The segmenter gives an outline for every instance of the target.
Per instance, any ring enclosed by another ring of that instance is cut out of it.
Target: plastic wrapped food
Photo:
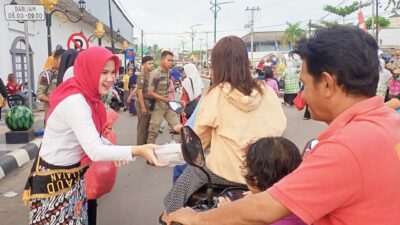
[[[159,163],[164,164],[170,167],[173,167],[177,165],[181,165],[186,163],[183,158],[181,150],[181,145],[177,143],[173,143],[169,144],[166,144],[155,150],[155,154],[159,162]]]

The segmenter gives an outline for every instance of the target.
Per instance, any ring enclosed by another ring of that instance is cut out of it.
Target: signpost
[[[76,49],[83,50],[88,48],[89,47],[89,43],[87,38],[81,33],[73,33],[68,39],[67,44],[67,48],[70,49]]]
[[[32,62],[30,60],[29,44],[28,25],[28,21],[41,21],[45,20],[45,13],[43,5],[11,5],[4,5],[5,16],[7,21],[16,21],[24,23],[25,39],[26,56],[27,68],[28,90],[29,107],[32,112],[32,100],[31,93],[32,95],[31,80],[31,66]]]
[[[133,68],[135,64],[134,59],[135,61],[135,55],[134,50],[133,48],[129,48],[125,50],[125,68],[126,66],[126,62],[127,60],[132,61],[133,65]],[[129,64],[130,66],[131,69],[132,67],[131,68],[132,64]]]
[[[126,56],[125,54],[126,60],[134,60],[135,58],[134,49],[126,49]]]
[[[44,6],[42,5],[4,5],[5,15],[7,21],[38,21],[45,20]]]

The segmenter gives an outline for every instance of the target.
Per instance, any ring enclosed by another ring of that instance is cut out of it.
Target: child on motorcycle
[[[296,169],[302,161],[300,151],[293,142],[283,137],[266,137],[258,140],[249,146],[244,155],[244,160],[242,168],[241,166],[243,177],[245,178],[247,186],[251,193],[248,194],[255,194],[266,190],[272,186],[284,177]],[[275,225],[305,225],[305,223],[296,216],[292,215],[272,224]],[[219,200],[218,207],[222,207],[230,202],[230,200],[226,198],[220,197]]]

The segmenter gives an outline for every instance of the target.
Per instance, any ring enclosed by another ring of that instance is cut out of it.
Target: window
[[[10,52],[12,56],[12,63],[13,73],[15,74],[16,78],[16,83],[23,83],[28,82],[28,73],[27,66],[26,53],[26,49],[25,38],[20,36],[20,37],[15,38],[13,42],[11,47]],[[35,90],[34,80],[33,59],[33,52],[31,46],[29,46],[29,55],[31,63],[31,86],[32,90]]]

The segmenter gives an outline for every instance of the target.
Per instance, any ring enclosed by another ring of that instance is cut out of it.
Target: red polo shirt
[[[313,149],[306,154],[303,162],[298,169],[270,188],[268,192],[282,204],[308,224],[321,225],[374,225],[378,224],[393,225],[400,225],[400,117],[394,110],[384,107],[382,97],[374,97],[358,103],[348,109],[332,122],[328,128],[317,138],[319,142]]]

